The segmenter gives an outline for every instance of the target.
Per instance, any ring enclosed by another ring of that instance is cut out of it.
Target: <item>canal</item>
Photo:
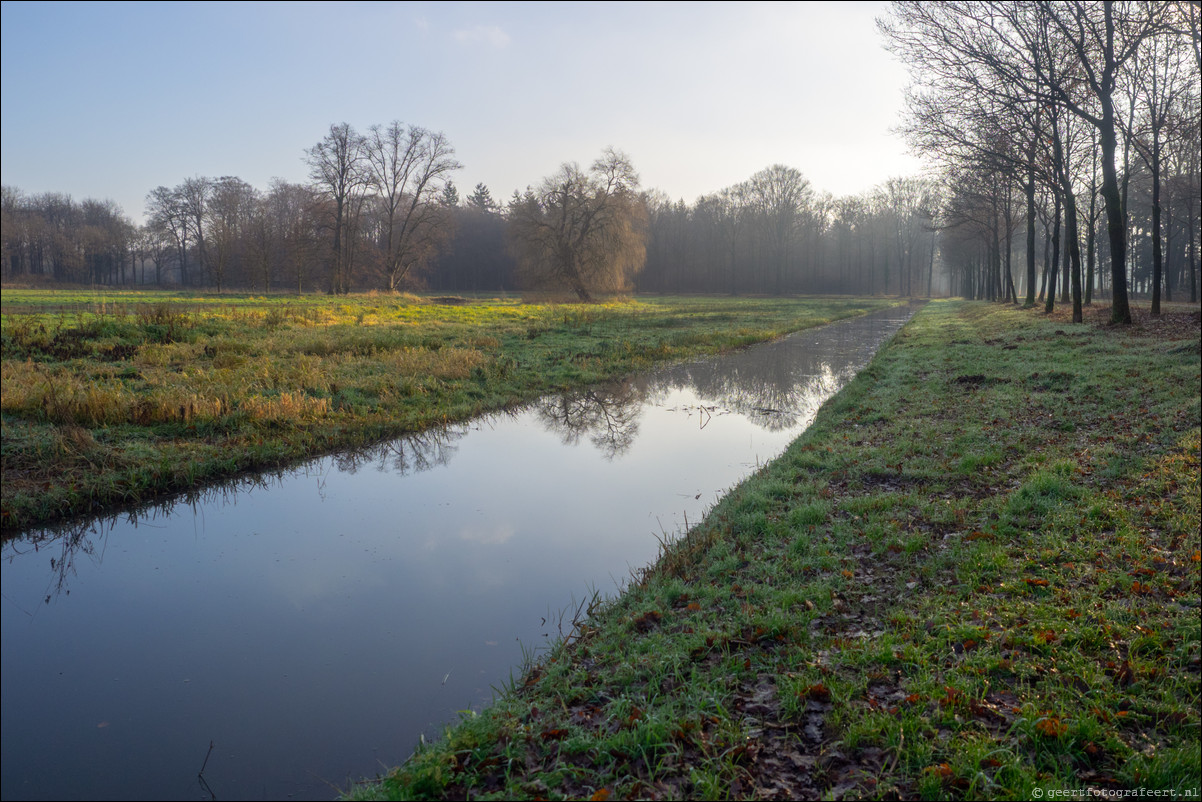
[[[333,798],[355,780],[404,761],[421,737],[434,737],[462,711],[479,708],[569,626],[574,612],[596,594],[610,595],[738,481],[777,455],[810,424],[820,405],[857,372],[912,313],[904,306],[800,333],[778,341],[568,395],[547,397],[529,407],[310,462],[291,470],[246,478],[130,513],[27,534],[4,543],[2,557],[2,792],[5,799]]]

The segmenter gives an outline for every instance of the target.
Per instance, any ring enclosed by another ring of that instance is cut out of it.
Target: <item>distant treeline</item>
[[[365,191],[345,197],[338,247],[343,264],[335,265],[334,244],[338,200],[317,182],[302,184],[276,180],[264,191],[230,176],[190,178],[173,187],[158,187],[148,194],[145,223],[138,227],[112,201],[75,200],[63,194],[26,195],[11,186],[3,189],[3,276],[7,281],[33,277],[71,283],[163,285],[294,292],[426,289],[442,292],[489,292],[522,290],[509,235],[511,209],[521,195],[500,204],[482,183],[463,198],[451,180],[440,181],[424,201],[426,234],[403,273],[388,270],[388,208],[379,196]],[[917,178],[893,178],[868,195],[838,199],[815,190],[798,170],[776,164],[737,185],[686,203],[652,190],[639,194],[646,209],[646,262],[633,279],[636,291],[748,294],[836,293],[947,294],[948,284],[939,260],[938,193],[935,183]]]
[[[531,197],[517,192],[503,205],[480,183],[463,199],[450,177],[460,166],[445,136],[395,122],[362,135],[341,123],[307,153],[312,180],[306,184],[276,180],[261,190],[236,177],[192,178],[148,193],[144,224],[138,226],[111,201],[76,200],[58,193],[26,195],[16,188],[3,187],[3,279],[120,285],[182,286],[274,292],[346,292],[378,289],[450,292],[493,292],[523,290],[512,234],[516,213]],[[816,191],[798,169],[774,164],[738,184],[686,203],[654,190],[637,194],[645,212],[645,264],[633,276],[633,289],[641,292],[743,294],[839,293],[1015,299],[1037,290],[1020,268],[1027,245],[1027,210],[1018,173],[977,181],[951,169],[940,179],[893,177],[866,194],[840,197]],[[1164,284],[1196,301],[1198,290],[1199,177],[1196,145],[1161,166],[1160,219]],[[1154,270],[1154,177],[1142,159],[1128,159],[1121,174],[1127,202],[1129,283],[1136,292],[1151,293]],[[1068,281],[1054,281],[1068,248],[1060,199],[1049,180],[1036,184],[1032,226],[1041,300],[1047,287],[1067,293]],[[1110,259],[1096,180],[1078,186],[1078,236],[1089,248],[1088,294],[1106,295],[1112,279],[1094,264]]]

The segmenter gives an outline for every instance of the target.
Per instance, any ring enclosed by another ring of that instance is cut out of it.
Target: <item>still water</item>
[[[461,711],[480,707],[559,631],[561,621],[595,593],[612,596],[635,570],[655,559],[662,540],[678,533],[739,480],[778,454],[809,424],[821,403],[840,388],[910,316],[904,307],[804,332],[782,340],[572,395],[549,397],[527,408],[305,464],[294,470],[246,479],[138,512],[8,541],[2,552],[2,795],[4,799],[331,798],[353,781],[405,760],[421,735],[434,736]]]

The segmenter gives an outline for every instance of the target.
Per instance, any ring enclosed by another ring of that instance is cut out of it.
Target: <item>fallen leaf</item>
[[[822,683],[811,685],[802,691],[802,695],[809,699],[824,702],[830,701],[831,697],[829,689]]]
[[[1050,716],[1039,720],[1036,724],[1036,728],[1045,736],[1051,738],[1058,738],[1066,733],[1068,729],[1067,725],[1063,724],[1058,717]]]

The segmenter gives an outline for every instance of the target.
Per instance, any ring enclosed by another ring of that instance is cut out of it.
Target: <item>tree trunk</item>
[[[1087,262],[1085,278],[1085,286],[1084,305],[1092,305],[1092,293],[1095,271],[1095,240],[1096,236],[1095,223],[1096,201],[1096,187],[1091,187],[1090,204],[1088,220],[1087,237]]]
[[[1186,262],[1188,262],[1190,291],[1189,296],[1191,303],[1198,303],[1198,280],[1196,260],[1197,256],[1197,228],[1194,224],[1193,207],[1191,203],[1187,217],[1187,223],[1186,227],[1189,232]]]
[[[1078,234],[1076,201],[1067,177],[1065,175],[1065,209],[1067,252],[1066,266],[1070,267],[1071,273],[1072,318],[1074,323],[1083,323],[1081,275],[1081,258]]]
[[[1025,187],[1027,204],[1026,256],[1027,264],[1027,290],[1025,307],[1033,307],[1035,303],[1035,287],[1036,283],[1035,262],[1036,217],[1035,198],[1035,181],[1033,155],[1028,170],[1028,182]]]
[[[1152,235],[1153,269],[1152,304],[1151,313],[1155,316],[1161,315],[1161,291],[1163,264],[1162,242],[1161,238],[1160,171],[1160,152],[1158,132],[1153,131],[1152,165]]]
[[[1052,239],[1045,224],[1044,237],[1043,270],[1041,272],[1041,282],[1038,297],[1039,302],[1044,301],[1048,284],[1048,273],[1050,261],[1050,250]]]
[[[1112,303],[1110,321],[1115,324],[1130,324],[1132,320],[1129,306],[1126,270],[1126,254],[1127,242],[1125,218],[1114,159],[1117,151],[1117,142],[1112,103],[1106,102],[1103,106],[1103,125],[1100,134],[1102,153],[1103,181],[1101,191],[1104,201],[1107,218],[1107,230],[1111,254],[1111,293]]]
[[[933,270],[936,242],[935,241],[935,232],[932,230],[929,257],[927,282],[927,291],[926,296],[929,300],[932,296]]]
[[[1061,196],[1057,193],[1055,199],[1054,225],[1052,239],[1052,253],[1050,262],[1045,269],[1048,277],[1048,284],[1045,302],[1045,314],[1050,314],[1054,309],[1056,290],[1056,283],[1058,275],[1060,258],[1061,203]]]
[[[1165,209],[1164,244],[1165,263],[1164,268],[1164,286],[1165,300],[1169,302],[1173,300],[1172,295],[1176,280],[1173,274],[1173,214],[1174,208],[1171,200]]]
[[[1071,249],[1072,236],[1069,231],[1075,231],[1076,226],[1068,211],[1069,193],[1066,193],[1066,206],[1064,226],[1064,238],[1061,265],[1061,276],[1059,281],[1060,291],[1060,304],[1067,304],[1070,300]]]

